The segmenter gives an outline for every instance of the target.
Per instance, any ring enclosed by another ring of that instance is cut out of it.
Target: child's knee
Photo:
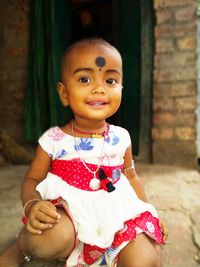
[[[145,263],[147,264],[142,266],[151,267],[161,267],[162,265],[162,259],[161,254],[157,254],[153,249],[152,251],[148,251],[144,256],[145,256],[144,259],[144,265]]]
[[[46,235],[42,237],[42,234],[41,236],[36,238],[36,236],[29,238],[29,243],[28,250],[29,252],[33,257],[45,260],[51,260],[60,258],[67,257],[71,251],[73,247],[73,238],[72,238],[66,234],[66,235],[61,237],[58,233],[57,238],[54,238],[54,235]]]
[[[137,239],[132,241],[121,251],[118,264],[117,267],[141,267],[139,266],[148,267],[161,267],[162,265],[162,257],[161,250],[160,246],[150,240],[149,239],[149,238],[144,235],[141,235],[136,238]]]
[[[162,265],[162,257],[161,250],[160,246],[155,243],[153,244],[152,242],[152,245],[147,245],[141,248],[140,251],[140,252],[137,258],[138,260],[138,265],[135,266],[152,267],[161,267]]]
[[[162,264],[161,257],[160,257],[157,255],[148,253],[142,254],[142,253],[136,256],[134,255],[135,256],[124,257],[124,259],[121,258],[118,263],[117,267],[141,267],[139,266],[146,267],[162,267]]]
[[[21,250],[26,253],[36,258],[46,260],[50,260],[67,257],[71,252],[73,248],[75,240],[75,235],[73,226],[70,220],[66,216],[62,216],[62,218],[59,223],[53,226],[52,229],[45,230],[41,235],[35,235],[28,233],[25,229],[19,237]]]

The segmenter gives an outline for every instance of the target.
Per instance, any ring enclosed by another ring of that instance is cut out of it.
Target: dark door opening
[[[71,119],[71,114],[69,109],[64,109],[59,100],[56,90],[57,83],[60,78],[60,58],[66,47],[76,40],[87,37],[99,37],[103,38],[118,48],[123,58],[123,96],[121,106],[119,110],[110,120],[111,123],[119,125],[127,129],[131,136],[134,155],[139,155],[139,146],[142,151],[146,151],[145,156],[147,160],[150,158],[151,148],[151,103],[152,59],[152,22],[153,6],[152,1],[140,0],[76,0],[44,1],[30,1],[30,39],[29,62],[29,70],[26,94],[25,109],[25,137],[27,141],[33,142],[37,142],[39,136],[49,127],[55,125],[62,125]]]
[[[118,112],[108,120],[109,122],[123,126],[128,130],[132,138],[134,154],[138,154],[139,142],[140,118],[140,0],[134,1],[129,0],[125,2],[121,0],[116,1],[106,0],[87,0],[83,1],[71,0],[71,42],[84,38],[91,37],[100,37],[106,40],[118,48],[122,55],[124,66],[124,73],[123,86],[124,86],[122,103]]]
[[[72,0],[71,17],[72,24],[71,29],[71,36],[72,42],[83,38],[94,37],[100,37],[108,41],[108,42],[112,42],[113,29],[112,28],[112,0],[104,0],[98,1],[100,0],[80,1]]]

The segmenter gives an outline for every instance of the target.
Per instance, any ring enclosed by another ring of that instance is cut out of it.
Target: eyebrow
[[[119,73],[117,74],[121,75],[121,72],[115,69],[111,69],[104,71],[107,73]]]
[[[87,68],[81,67],[76,69],[74,69],[76,70],[72,73],[75,74],[82,71],[87,71],[91,72],[95,71],[91,68]],[[106,73],[119,73],[117,74],[121,75],[121,72],[115,69],[109,69],[104,72]]]
[[[82,67],[75,69],[76,70],[72,73],[74,74],[78,72],[84,71],[88,71],[93,72],[93,69],[91,68],[83,68]]]

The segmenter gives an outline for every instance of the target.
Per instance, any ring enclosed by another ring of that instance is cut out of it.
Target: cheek
[[[81,108],[85,101],[85,96],[84,92],[80,90],[81,91],[75,91],[70,93],[68,99],[69,105],[72,107],[76,109],[77,107],[80,108]]]
[[[114,88],[112,92],[111,92],[113,100],[117,102],[118,101],[122,102],[121,101],[122,95],[122,89],[120,88]]]
[[[75,102],[77,98],[78,99],[79,99],[83,97],[84,90],[77,90],[77,88],[74,88],[74,91],[73,88],[72,88],[69,93],[69,98],[74,100]]]

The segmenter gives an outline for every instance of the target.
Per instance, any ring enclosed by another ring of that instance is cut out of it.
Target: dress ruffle
[[[126,177],[122,174],[119,180],[115,184],[116,189],[113,192],[109,193],[104,190],[92,191],[85,191],[70,185],[57,176],[51,173],[49,173],[46,179],[43,180],[37,187],[37,189],[40,193],[43,199],[53,200],[60,197],[66,201],[68,205],[70,213],[72,214],[73,219],[78,227],[78,238],[81,242],[92,245],[95,245],[101,248],[107,248],[111,246],[114,239],[115,234],[124,227],[124,222],[136,218],[142,213],[147,211],[151,213],[153,217],[158,217],[155,208],[150,204],[140,200],[133,189],[130,185]]]
[[[106,260],[107,266],[111,266],[121,249],[123,249],[130,240],[135,239],[137,235],[143,232],[155,240],[159,244],[163,244],[163,239],[156,210],[152,205],[139,199],[128,180],[121,171],[124,159],[124,155],[127,149],[131,144],[130,137],[128,133],[125,129],[111,125],[109,132],[109,138],[105,140],[103,157],[101,167],[105,173],[108,180],[112,183],[115,188],[113,191],[106,190],[107,181],[103,181],[100,187],[91,186],[91,182],[93,178],[101,179],[98,172],[94,173],[97,169],[99,161],[99,152],[102,148],[102,140],[87,138],[76,138],[84,161],[88,168],[86,168],[81,160],[77,158],[77,147],[75,146],[73,137],[64,133],[57,127],[50,129],[40,138],[39,142],[41,146],[52,158],[52,163],[50,171],[45,179],[37,185],[37,189],[43,199],[48,200],[62,199],[66,202],[73,222],[76,229],[78,243],[67,260],[66,267],[90,266],[93,267],[101,266]]]

